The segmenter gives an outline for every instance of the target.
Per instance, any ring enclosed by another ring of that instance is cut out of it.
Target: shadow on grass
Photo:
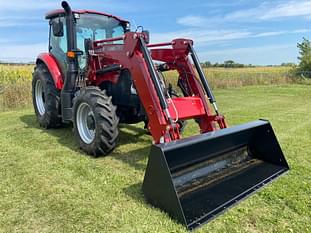
[[[123,189],[123,190],[125,194],[133,199],[138,201],[146,205],[147,206],[149,206],[149,204],[147,203],[142,190],[142,182],[138,182],[140,183],[133,184]]]
[[[178,224],[178,225],[186,230],[184,225],[183,225],[175,219],[162,209],[153,206],[149,203],[148,202],[145,197],[142,190],[142,182],[137,182],[139,183],[133,184],[123,189],[123,191],[127,196],[131,198],[135,201],[140,203],[141,204],[145,207],[154,209],[154,211],[161,212],[161,213],[166,215],[166,217],[176,224]],[[154,187],[155,189],[159,187]]]
[[[129,145],[129,150],[124,153],[119,152],[118,147],[114,152],[109,155],[115,159],[119,160],[126,164],[130,165],[132,167],[137,171],[144,172],[146,168],[146,164],[145,162],[148,157],[150,148],[150,139],[145,136],[147,131],[134,125],[120,125],[120,136],[119,145],[136,144],[149,144],[145,146],[138,149],[130,149],[131,147]],[[45,133],[47,133],[53,137],[57,138],[58,142],[62,145],[69,148],[79,154],[86,155],[79,148],[75,140],[72,130],[72,126],[66,126],[62,128],[56,129],[50,129],[48,130],[40,127],[34,115],[24,115],[20,117],[20,120],[26,124],[28,128],[33,128],[38,129]],[[142,191],[142,181],[127,187],[122,190],[125,194],[134,200],[137,201],[147,207],[152,207],[146,201]],[[99,157],[98,160],[105,158],[103,157]]]
[[[121,124],[120,126],[119,145],[126,148],[126,152],[115,150],[111,155],[112,157],[125,163],[128,164],[135,169],[143,172],[146,168],[146,164],[144,162],[147,158],[149,154],[150,149],[151,139],[146,136],[146,130],[138,127],[134,125],[129,125]],[[132,146],[136,144],[140,146],[137,150]],[[130,145],[127,147],[125,146]]]
[[[149,154],[150,148],[150,146],[147,146],[142,148],[134,150],[131,150],[125,153],[119,153],[115,152],[111,154],[112,157],[125,163],[128,164],[136,170],[140,171],[144,171],[146,169],[146,165],[144,162],[147,158]]]
[[[63,127],[56,129],[45,129],[39,126],[35,116],[30,114],[28,115],[24,115],[20,117],[20,120],[28,126],[25,127],[39,129],[43,132],[48,134],[57,139],[60,144],[72,150],[73,151],[82,155],[86,155],[79,147],[75,139],[73,131],[72,126],[68,125],[64,125]],[[148,156],[150,148],[150,145],[137,149],[133,149],[129,146],[129,150],[124,153],[118,152],[118,148],[112,152],[109,156],[119,160],[129,165],[135,169],[141,171],[146,169],[146,165],[142,163]],[[134,125],[127,125],[121,124],[120,126],[119,145],[136,144],[142,144],[146,143],[150,144],[150,140],[145,137],[147,131]],[[103,156],[95,159],[103,159]]]
[[[58,139],[58,142],[62,145],[76,152],[80,152],[79,148],[73,137],[72,127],[69,125],[64,125],[63,127],[56,129],[48,129],[48,130],[41,127],[40,126],[36,119],[35,115],[24,115],[20,117],[20,120],[26,124],[28,128],[33,128],[40,129],[42,132],[47,133],[51,136]]]

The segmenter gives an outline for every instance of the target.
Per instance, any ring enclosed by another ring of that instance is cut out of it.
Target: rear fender
[[[63,86],[63,77],[59,67],[56,60],[51,54],[47,53],[41,53],[38,57],[36,61],[36,64],[40,64],[41,63],[45,64],[49,71],[54,81],[54,83],[57,89],[61,90]]]

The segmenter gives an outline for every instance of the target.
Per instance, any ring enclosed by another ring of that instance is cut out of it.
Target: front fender
[[[40,64],[41,63],[45,64],[49,71],[54,81],[54,83],[57,89],[61,90],[63,87],[63,77],[60,69],[55,58],[49,53],[42,53],[37,57],[36,64]]]

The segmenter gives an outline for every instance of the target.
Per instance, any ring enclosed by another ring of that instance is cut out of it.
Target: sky
[[[166,42],[176,38],[188,38],[194,40],[194,46],[202,62],[207,61],[223,63],[226,59],[245,64],[266,65],[274,65],[286,62],[297,62],[298,51],[297,44],[304,37],[311,40],[311,1],[303,0],[299,1],[283,0],[263,1],[253,0],[225,0],[221,1],[211,0],[202,1],[196,0],[190,1],[180,0],[176,1],[154,0],[145,1],[141,0],[132,1],[128,0],[71,0],[70,3],[73,9],[87,9],[101,11],[119,16],[130,21],[134,31],[137,26],[142,25],[145,29],[150,31],[151,42]],[[49,11],[60,7],[61,1],[49,0],[0,0],[0,61],[23,62],[35,61],[36,56],[41,52],[47,51],[48,37],[48,22],[44,18],[45,14]]]

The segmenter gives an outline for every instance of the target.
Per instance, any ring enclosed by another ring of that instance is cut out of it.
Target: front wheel
[[[119,133],[118,128],[118,124],[119,120],[116,114],[116,108],[111,101],[111,97],[108,97],[105,92],[96,87],[85,87],[79,91],[74,99],[73,112],[74,110],[74,131],[80,147],[83,150],[87,153],[94,156],[106,155],[114,149],[117,143]]]

